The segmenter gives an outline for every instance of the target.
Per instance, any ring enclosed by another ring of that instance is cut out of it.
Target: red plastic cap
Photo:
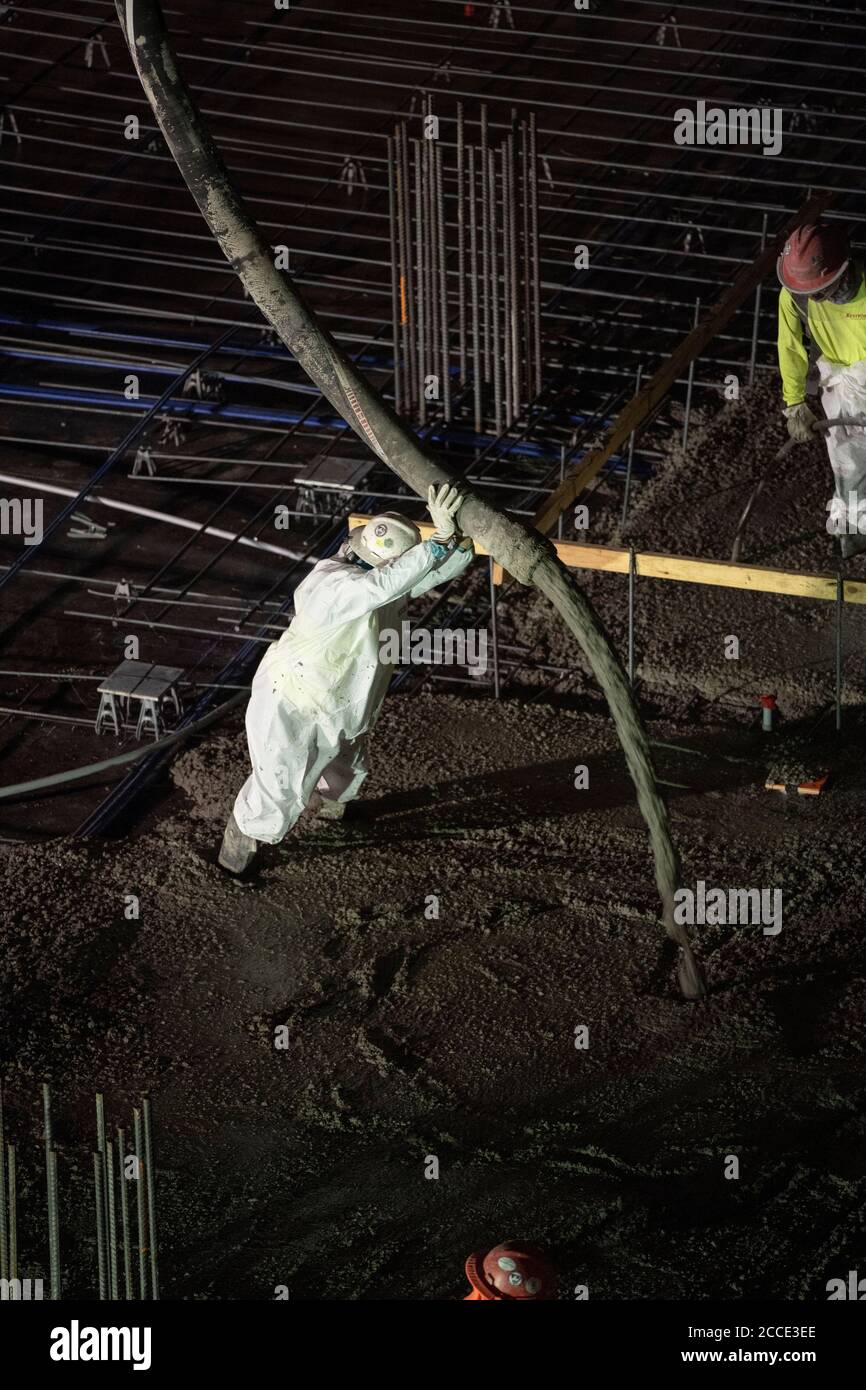
[[[839,225],[820,222],[816,224],[805,224],[793,232],[786,242],[777,260],[777,274],[781,284],[793,293],[809,294],[825,289],[841,277],[849,264],[849,240],[847,231]]]
[[[777,707],[776,702],[776,696],[771,694],[760,696],[760,702],[763,708],[768,709],[774,709]]]
[[[511,1240],[498,1245],[487,1253],[475,1252],[468,1257],[465,1268],[470,1284],[486,1301],[519,1301],[552,1299],[555,1285],[555,1271],[541,1250],[533,1244],[520,1240]]]

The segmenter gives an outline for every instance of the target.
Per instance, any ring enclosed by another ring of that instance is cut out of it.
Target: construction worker
[[[788,430],[792,439],[804,443],[814,438],[817,418],[806,401],[810,357],[803,337],[807,332],[816,350],[822,405],[827,419],[866,420],[866,288],[862,263],[852,258],[847,231],[838,223],[820,222],[801,226],[787,240],[777,261],[777,274],[782,287],[779,297],[778,352]],[[839,537],[845,559],[866,547],[866,429],[845,425],[827,430],[827,447],[835,483],[835,495],[828,504],[827,531]]]
[[[429,488],[428,507],[436,530],[425,543],[413,522],[396,513],[383,513],[352,531],[337,556],[318,562],[294,593],[295,615],[287,631],[268,649],[256,673],[245,718],[252,771],[236,799],[218,856],[221,867],[240,874],[252,863],[260,842],[278,843],[309,805],[325,819],[341,819],[347,803],[355,798],[367,773],[366,740],[382,705],[393,671],[379,643],[380,633],[400,630],[409,597],[416,597],[462,573],[473,557],[472,543],[458,533],[455,518],[463,500],[457,487]]]
[[[531,1243],[516,1239],[499,1244],[487,1253],[475,1252],[468,1257],[465,1268],[472,1290],[462,1301],[507,1301],[548,1300],[553,1298],[556,1276],[552,1266],[540,1249]]]

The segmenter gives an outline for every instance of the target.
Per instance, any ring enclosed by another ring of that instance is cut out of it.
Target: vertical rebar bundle
[[[47,1152],[47,1174],[49,1225],[49,1254],[50,1296],[53,1301],[60,1300],[61,1294],[59,1215],[57,1179],[57,1152],[52,1148]]]
[[[7,1213],[7,1187],[5,1129],[2,1080],[0,1083],[0,1279],[9,1279],[9,1229]]]
[[[123,1245],[124,1295],[126,1300],[133,1300],[133,1284],[131,1256],[129,1208],[126,1169],[125,1129],[118,1127],[117,1132],[117,1141],[122,1241]]]
[[[480,164],[482,211],[481,209],[482,237],[483,314],[484,320],[484,357],[483,380],[488,383],[491,378],[491,344],[492,340],[491,307],[490,232],[489,186],[488,181],[489,141],[487,106],[482,104],[480,120]]]
[[[502,395],[502,345],[500,340],[498,226],[496,189],[496,169],[495,154],[488,150],[487,166],[488,228],[489,232],[491,288],[490,292],[491,310],[491,362],[493,375],[495,430],[497,437],[503,433]]]
[[[461,387],[467,383],[466,299],[466,250],[465,185],[465,140],[463,106],[458,103],[457,114],[457,195],[458,227],[458,333],[459,355],[459,379]]]
[[[108,1297],[105,1219],[105,1187],[103,1154],[98,1151],[93,1153],[94,1200],[96,1227],[99,1301],[105,1301]]]
[[[108,1156],[104,1107],[104,1097],[102,1093],[97,1093],[95,1098],[97,1127],[97,1150],[101,1159],[102,1171],[100,1186],[102,1201],[102,1239],[107,1293],[105,1297],[114,1298],[108,1270],[106,1241],[109,1227],[108,1194]]]
[[[523,335],[521,329],[520,279],[518,272],[518,258],[519,228],[517,212],[518,208],[518,189],[515,136],[509,135],[507,143],[507,176],[509,229],[508,238],[510,310],[509,309],[512,414],[515,420],[522,412],[521,397],[521,373],[520,348]]]
[[[107,1137],[104,1102],[102,1093],[96,1095],[97,1147],[92,1153],[93,1192],[99,1297],[100,1301],[136,1298],[132,1260],[132,1236],[126,1170],[125,1131],[118,1127],[116,1143]],[[155,1178],[151,1100],[145,1096],[140,1109],[133,1109],[134,1116],[139,1259],[139,1298],[159,1299]],[[0,1083],[0,1280],[17,1281],[19,1275],[17,1150],[6,1138],[3,1089]],[[62,1298],[57,1152],[54,1142],[51,1086],[42,1083],[42,1103],[48,1227],[49,1296],[53,1302]],[[121,1242],[123,1263],[123,1291],[120,1276]]]
[[[401,340],[402,332],[401,300],[398,263],[399,255],[399,239],[397,229],[397,214],[396,210],[397,196],[396,186],[397,180],[393,140],[389,137],[387,141],[387,152],[389,191],[389,233],[391,276],[392,316],[392,335],[395,346],[394,361],[394,388],[395,408],[399,414],[403,408],[402,379],[403,354],[396,351],[396,344]]]
[[[100,1179],[95,1184],[95,1200],[102,1203],[97,1208],[97,1245],[100,1261],[100,1289],[104,1280],[106,1297],[112,1300],[158,1298],[156,1245],[155,1182],[150,1102],[145,1098],[141,1108],[133,1108],[134,1152],[138,1251],[138,1292],[136,1296],[132,1259],[132,1238],[127,1167],[128,1156],[125,1150],[125,1130],[118,1126],[116,1143],[107,1137],[102,1095],[97,1095],[98,1156],[100,1160]],[[123,1290],[120,1276],[121,1244],[123,1268]],[[118,1203],[119,1207],[120,1241],[118,1237]]]
[[[106,1172],[107,1179],[106,1194],[107,1207],[108,1267],[108,1277],[110,1296],[113,1301],[119,1299],[118,1261],[114,1161],[114,1149],[113,1140],[107,1139],[106,1144],[107,1167]]]
[[[61,1296],[60,1265],[59,1211],[58,1199],[56,1154],[53,1139],[53,1123],[51,1109],[51,1089],[47,1083],[43,1083],[42,1091],[43,1099],[44,1134],[48,1225],[50,1296],[52,1300],[59,1300]]]
[[[16,1280],[18,1276],[17,1194],[17,1175],[15,1146],[7,1143],[6,1154],[8,1205],[8,1280]]]
[[[510,276],[511,261],[510,244],[511,227],[507,151],[507,140],[500,145],[499,191],[499,218],[502,230],[502,296],[501,305],[503,336],[504,410],[506,428],[510,428],[513,423],[511,341],[510,311],[511,307]]]
[[[442,164],[441,148],[437,143],[434,147],[436,213],[437,217],[436,238],[437,245],[438,293],[440,313],[440,391],[445,422],[450,422],[451,414],[450,347],[447,282],[447,252],[445,231]]]
[[[436,214],[436,204],[434,142],[425,135],[426,193],[425,224],[423,231],[427,260],[428,294],[428,351],[429,375],[435,377],[438,371],[440,315],[437,301],[438,233],[438,218]],[[427,129],[432,129],[432,97],[428,97],[427,115],[428,121]]]
[[[426,308],[422,238],[422,231],[424,223],[423,198],[423,153],[420,140],[413,140],[414,209],[415,279],[415,305],[416,349],[418,380],[416,384],[419,420],[421,424],[426,423],[426,399],[424,385],[427,369],[426,342]]]
[[[519,125],[514,110],[506,138],[493,145],[486,105],[480,108],[478,145],[468,139],[464,105],[457,104],[454,144],[440,138],[430,94],[422,102],[423,137],[409,141],[407,123],[399,124],[387,142],[395,403],[397,411],[423,425],[436,418],[447,424],[462,417],[471,422],[477,437],[492,430],[499,436],[519,420],[542,388],[538,214],[537,137],[534,117]]]
[[[411,200],[409,147],[407,130],[404,124],[401,132],[400,151],[401,190],[402,194],[400,211],[403,228],[403,234],[406,250],[405,285],[401,313],[406,322],[408,349],[408,394],[410,406],[415,403],[416,397],[417,369],[417,345],[414,337],[409,330],[409,324],[414,288],[414,278],[411,251]]]
[[[532,315],[532,325],[534,348],[533,354],[535,373],[534,394],[539,394],[543,387],[543,368],[541,343],[539,221],[538,214],[537,132],[535,112],[532,112],[529,121],[529,165],[528,169],[530,214],[530,243],[529,252],[533,302]]]
[[[482,428],[482,363],[480,353],[479,297],[478,276],[478,229],[476,173],[475,161],[476,153],[474,146],[470,146],[468,152],[469,204],[470,227],[469,238],[472,326],[472,351],[473,415],[475,432],[480,435]]]
[[[157,1252],[156,1214],[155,1191],[155,1171],[153,1159],[152,1126],[150,1100],[146,1096],[142,1103],[143,1112],[148,1210],[148,1224],[150,1251],[151,1295],[154,1300],[158,1300],[159,1296]]]
[[[134,1108],[133,1113],[135,1155],[136,1161],[136,1185],[137,1229],[139,1264],[139,1298],[144,1301],[147,1297],[147,1226],[145,1192],[141,1112],[139,1108]]]
[[[520,204],[522,215],[522,244],[524,251],[521,272],[523,303],[523,339],[521,350],[525,368],[525,391],[528,399],[536,394],[533,387],[534,374],[532,369],[533,339],[532,319],[534,308],[534,301],[530,271],[532,256],[531,223],[531,202],[529,150],[529,132],[527,122],[522,122],[520,129]]]
[[[151,1104],[147,1097],[133,1111],[134,1155],[126,1155],[125,1129],[118,1127],[116,1143],[107,1137],[102,1095],[97,1095],[97,1116],[99,1177],[94,1169],[94,1198],[97,1203],[97,1244],[100,1274],[100,1297],[131,1300],[137,1297],[142,1300],[159,1298],[155,1185]],[[129,1176],[127,1170],[128,1157],[133,1157],[136,1198],[136,1233],[138,1252],[138,1289],[137,1294],[132,1260],[133,1240],[128,1189]],[[121,1244],[123,1268],[123,1290],[120,1276]],[[118,1237],[118,1203],[119,1207],[120,1241]]]

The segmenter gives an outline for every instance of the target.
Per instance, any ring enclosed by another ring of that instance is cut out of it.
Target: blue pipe
[[[79,355],[58,355],[31,350],[0,346],[0,357],[41,362],[62,366],[67,364],[116,372],[128,372],[143,376],[152,375],[173,377],[177,375],[176,369],[165,365],[103,359]],[[418,432],[421,437],[444,440],[475,448],[488,441],[485,436],[478,436],[465,431],[455,431],[437,432],[436,424],[420,427]],[[280,388],[316,396],[321,394],[311,381],[303,381],[281,383]],[[573,415],[568,417],[570,423],[575,425],[585,423],[586,417]],[[525,447],[538,453],[538,446],[527,443]],[[263,382],[252,382],[248,384],[268,389]],[[238,378],[239,385],[244,378]]]
[[[328,429],[337,428],[344,423],[341,417],[328,418],[305,416],[305,412],[283,412],[263,407],[237,407],[202,401],[184,400],[180,401],[168,399],[159,408],[166,413],[182,417],[189,416],[264,421],[280,424],[295,423],[305,417],[309,423]],[[140,397],[138,401],[130,401],[116,394],[82,390],[45,387],[31,387],[0,384],[0,397],[46,400],[61,403],[101,406],[138,411],[148,411],[162,398]]]
[[[110,341],[137,343],[148,346],[198,351],[206,349],[207,343],[185,338],[168,338],[151,335],[109,330],[82,323],[72,323],[39,318],[27,318],[0,312],[0,325],[57,332],[72,336],[88,337]],[[255,348],[225,347],[217,349],[212,356],[226,355],[231,357],[279,359],[283,361],[294,362],[294,357],[282,346],[268,347],[264,345]],[[354,360],[369,365],[375,364],[379,360],[372,356],[362,356]],[[255,325],[249,325],[250,331],[255,331]]]
[[[142,363],[131,361],[110,360],[85,356],[78,354],[56,354],[0,345],[0,357],[47,363],[61,367],[67,364],[116,372],[130,372],[141,376],[152,375],[176,378],[178,373],[177,368],[160,364]],[[281,389],[288,389],[312,395],[321,394],[309,380],[295,382],[280,382],[274,384]],[[248,384],[262,386],[263,382],[248,382]],[[238,382],[244,382],[244,377],[237,377]]]
[[[314,427],[330,430],[343,428],[343,417],[325,417],[308,415],[305,411],[279,411],[264,407],[241,407],[189,400],[177,401],[168,399],[160,407],[164,413],[181,417],[197,417],[290,425],[301,421]],[[115,394],[60,388],[16,386],[0,383],[0,398],[44,400],[60,404],[72,404],[136,410],[152,410],[155,398],[141,398],[135,402]],[[461,446],[468,449],[483,448],[491,441],[485,436],[476,436],[472,431],[455,429],[446,430],[432,429],[426,436],[432,444]],[[549,458],[550,451],[541,445],[526,441],[516,441],[501,452],[504,457]],[[635,455],[632,476],[647,477],[652,473],[650,465]],[[611,460],[611,474],[618,476],[625,473],[626,460],[618,453]]]
[[[200,353],[168,386],[162,395],[154,400],[153,404],[136,422],[112,452],[93,474],[76,496],[67,503],[42,532],[42,536],[33,547],[24,547],[18,556],[0,578],[0,589],[10,582],[30,560],[40,552],[50,538],[76,510],[94,487],[98,485],[146,428],[149,421],[170,398],[174,391],[181,389],[186,378],[206,360],[212,350],[230,340],[236,330],[234,326],[224,330],[215,341]]]
[[[51,330],[111,341],[132,342],[148,346],[204,350],[207,344],[185,339],[165,338],[97,329],[87,325],[40,319],[25,319],[0,312],[0,325]],[[123,363],[107,363],[102,359],[66,357],[62,359],[78,365],[109,367],[141,373],[153,372],[163,374],[169,374],[173,369],[151,364]],[[263,348],[251,349],[223,347],[211,354],[250,358],[263,357],[291,362],[296,360],[283,348]],[[373,355],[363,355],[354,359],[357,363],[393,373],[394,363],[392,356],[382,359]],[[0,347],[0,355],[13,356],[53,362],[58,359],[49,355],[43,357],[33,350],[19,350]],[[567,417],[569,423],[575,426],[586,424],[588,417],[575,413]],[[483,447],[491,442],[487,436],[472,436],[471,447]],[[316,395],[316,389],[311,384],[298,383],[295,389]],[[417,430],[423,438],[430,426]],[[458,376],[458,367],[453,367],[452,376]],[[610,420],[602,420],[601,424],[605,427],[610,424]],[[460,442],[466,443],[470,436],[462,436]],[[434,436],[440,439],[449,437],[441,435]],[[531,453],[545,451],[534,449]]]

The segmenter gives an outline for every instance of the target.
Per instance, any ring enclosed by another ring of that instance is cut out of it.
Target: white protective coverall
[[[261,842],[279,843],[297,821],[317,789],[325,800],[347,802],[355,798],[366,773],[366,736],[379,714],[394,668],[380,657],[379,632],[400,629],[409,599],[459,575],[474,557],[470,542],[452,549],[431,539],[414,546],[395,559],[375,568],[363,568],[344,554],[318,562],[294,592],[295,615],[286,633],[269,647],[255,675],[245,723],[253,771],[237,796],[233,812],[240,831]]]
[[[835,494],[828,505],[827,530],[840,536],[843,556],[851,555],[862,549],[864,544],[861,538],[866,528],[866,431],[856,426],[835,426],[827,433],[827,448],[835,482]],[[822,404],[828,419],[866,420],[866,361],[859,361],[849,366],[827,362],[822,356],[817,364],[820,375]]]
[[[785,287],[780,291],[778,349],[785,402],[790,405],[805,401],[809,358],[804,340],[804,327],[820,352],[817,362],[823,406],[827,419],[866,420],[866,279],[857,263],[857,290],[852,299],[840,304],[806,298],[799,309],[795,298]],[[834,497],[828,502],[827,531],[839,535],[843,557],[859,552],[866,542],[856,529],[860,517],[866,517],[866,430],[853,426],[836,426],[826,434],[826,445],[835,483]]]

